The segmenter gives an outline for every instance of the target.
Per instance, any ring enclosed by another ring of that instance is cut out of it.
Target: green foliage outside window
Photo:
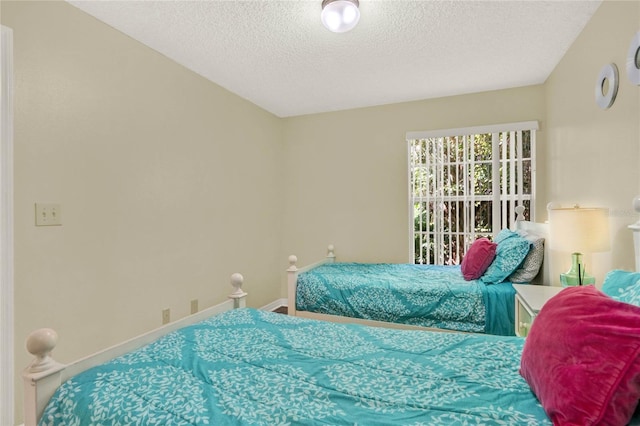
[[[457,264],[461,262],[465,250],[476,238],[493,235],[493,187],[492,134],[477,134],[468,137],[458,136],[413,141],[410,153],[414,227],[414,262],[429,264]],[[522,191],[528,196],[523,201],[528,215],[530,204],[532,171],[530,131],[523,131],[522,137]],[[504,162],[501,158],[496,176],[499,180],[502,194],[508,193],[508,189],[502,188],[503,178],[508,183],[516,176],[511,176],[512,168],[510,161]],[[507,159],[514,158],[516,153],[510,151],[512,133],[506,132],[501,135],[499,144],[501,156],[504,150]],[[473,209],[473,226],[464,223],[465,205],[467,214]],[[510,215],[511,205],[507,202],[505,207]],[[507,197],[500,195],[501,201]]]

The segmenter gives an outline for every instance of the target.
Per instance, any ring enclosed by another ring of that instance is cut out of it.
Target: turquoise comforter
[[[518,371],[523,340],[515,337],[389,329],[315,321],[246,308],[230,311],[172,333],[145,347],[73,377],[59,388],[45,410],[40,425],[292,425],[502,425],[550,425],[548,418]]]
[[[461,331],[505,335],[514,335],[514,317],[515,291],[510,282],[486,285],[479,280],[465,281],[458,266],[398,264],[328,263],[298,275],[296,309],[318,313]]]

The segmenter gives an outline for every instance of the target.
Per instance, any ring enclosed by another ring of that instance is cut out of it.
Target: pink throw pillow
[[[640,397],[640,307],[614,300],[591,285],[565,288],[545,304],[533,323],[525,342],[521,359],[520,373],[528,383],[554,425],[625,425],[629,423]]]
[[[496,251],[497,245],[486,238],[478,238],[471,246],[463,258],[461,265],[461,270],[465,280],[472,280],[480,278],[490,266],[496,255]]]

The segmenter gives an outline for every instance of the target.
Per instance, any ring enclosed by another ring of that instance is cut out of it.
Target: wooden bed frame
[[[146,345],[169,333],[181,328],[204,320],[210,317],[232,309],[245,307],[247,293],[242,290],[243,278],[241,274],[235,272],[231,277],[231,284],[235,290],[228,296],[229,300],[178,320],[116,345],[66,365],[56,362],[50,355],[57,342],[57,334],[54,330],[46,328],[34,331],[27,338],[26,343],[28,351],[36,357],[28,367],[22,373],[24,381],[24,426],[35,426],[42,415],[47,403],[61,384],[70,378],[88,369]]]
[[[298,258],[294,255],[289,256],[289,266],[287,270],[287,287],[288,291],[287,304],[287,311],[289,315],[334,322],[345,323],[353,323],[390,328],[409,329],[416,329],[441,331],[456,331],[435,328],[393,323],[381,321],[356,318],[302,311],[296,309],[296,295],[298,274],[305,272],[324,264],[335,262],[336,257],[335,253],[335,249],[333,245],[328,245],[327,254],[323,260],[298,268],[296,264]],[[526,221],[523,215],[525,208],[519,205],[515,210],[517,214],[513,229],[524,231],[541,236],[545,238],[545,248],[544,259],[549,259],[549,227],[548,223],[542,223]],[[540,272],[537,277],[533,282],[535,284],[550,285],[550,273],[549,262],[543,260]]]

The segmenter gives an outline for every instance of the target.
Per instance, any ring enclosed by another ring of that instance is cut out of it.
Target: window
[[[409,192],[412,251],[414,262],[420,264],[459,264],[466,250],[476,238],[496,234],[500,229],[511,226],[515,220],[515,206],[522,205],[526,208],[525,217],[529,220],[534,220],[532,208],[535,194],[535,132],[539,126],[536,121],[482,127],[407,133],[409,169]]]

